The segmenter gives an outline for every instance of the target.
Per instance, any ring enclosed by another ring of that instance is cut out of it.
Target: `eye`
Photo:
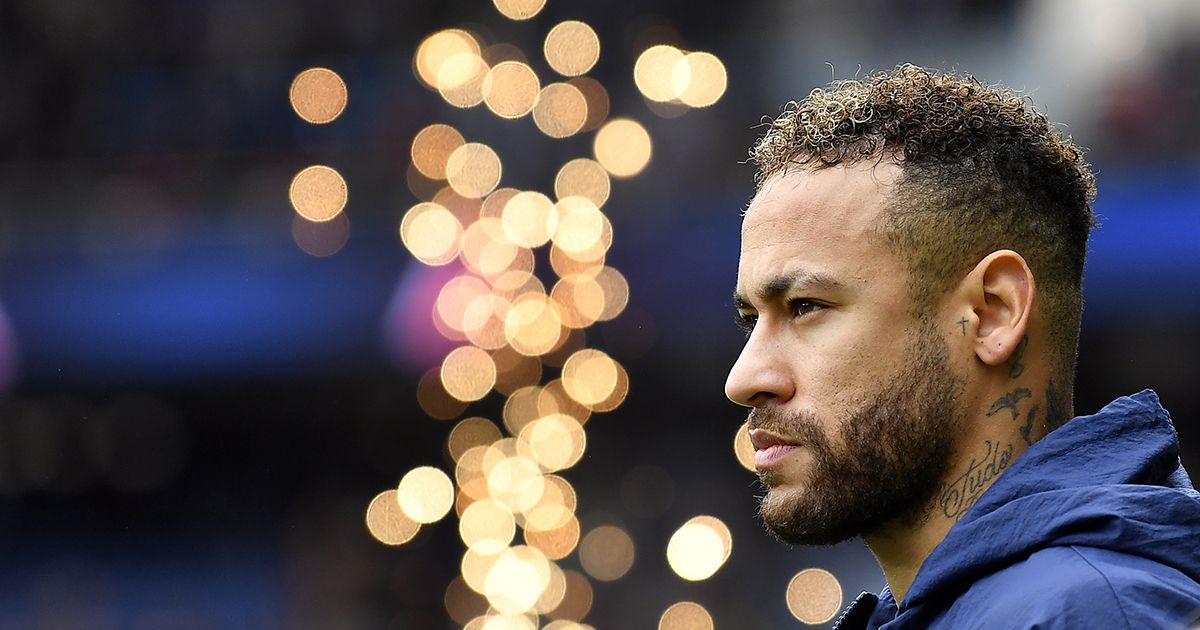
[[[737,311],[735,314],[735,324],[748,338],[751,333],[757,321],[758,317],[757,313]]]
[[[825,308],[825,305],[807,298],[797,298],[787,301],[788,311],[795,316],[801,318],[809,315],[821,309]]]

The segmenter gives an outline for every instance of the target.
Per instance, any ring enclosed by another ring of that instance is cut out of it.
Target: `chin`
[[[778,485],[770,487],[760,503],[759,515],[766,528],[775,538],[789,545],[808,546],[826,546],[840,543],[863,534],[854,525],[844,511],[835,511],[812,500],[809,492],[795,486]]]

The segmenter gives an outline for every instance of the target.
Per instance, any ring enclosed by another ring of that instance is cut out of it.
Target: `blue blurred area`
[[[85,256],[45,259],[8,279],[0,295],[21,341],[23,374],[34,382],[103,382],[116,380],[158,383],[306,372],[326,366],[377,362],[382,352],[381,316],[396,284],[394,266],[382,262],[399,260],[400,243],[386,238],[363,238],[338,256],[319,260],[297,256],[286,265],[263,266],[257,257],[230,245],[225,234],[213,228],[191,238],[187,246],[168,252],[154,265],[125,273],[98,266]],[[1200,312],[1200,180],[1174,173],[1106,180],[1094,207],[1102,222],[1092,237],[1085,275],[1086,316],[1090,324],[1102,324],[1149,308],[1162,317]],[[677,304],[688,302],[727,306],[736,266],[740,201],[734,197],[708,209],[685,203],[687,213],[707,219],[627,234],[618,254],[639,303],[658,319],[700,331],[726,325],[729,312],[719,307],[698,309],[679,319]]]

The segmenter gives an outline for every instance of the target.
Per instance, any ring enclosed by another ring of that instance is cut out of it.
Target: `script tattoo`
[[[1021,361],[1029,340],[1028,335],[1024,335],[1014,351],[1012,356],[1009,361],[1009,378],[1017,378],[1022,374],[1025,366]]]
[[[1003,472],[1012,461],[1014,447],[1011,443],[1001,449],[998,442],[985,439],[986,451],[983,457],[971,460],[966,472],[951,482],[940,496],[939,503],[945,516],[957,520],[973,506],[991,482]]]
[[[962,333],[965,337],[966,333],[966,328],[968,320],[964,317],[957,322],[960,326],[962,330]]]
[[[1021,436],[1028,446],[1033,444],[1032,433],[1038,410],[1038,406],[1034,405],[1027,414],[1025,423],[1019,430]]]
[[[1005,394],[993,403],[986,416],[990,417],[1003,409],[1009,409],[1012,414],[1012,419],[1016,420],[1018,413],[1017,404],[1021,399],[1033,396],[1031,392],[1028,388],[1021,387],[1013,390]]]

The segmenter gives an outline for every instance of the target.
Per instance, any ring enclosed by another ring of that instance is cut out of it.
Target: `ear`
[[[965,278],[968,300],[974,314],[975,352],[980,360],[989,366],[998,366],[1009,360],[1017,350],[1027,343],[1027,333],[1036,295],[1034,276],[1023,257],[1011,250],[998,250],[985,257]]]

